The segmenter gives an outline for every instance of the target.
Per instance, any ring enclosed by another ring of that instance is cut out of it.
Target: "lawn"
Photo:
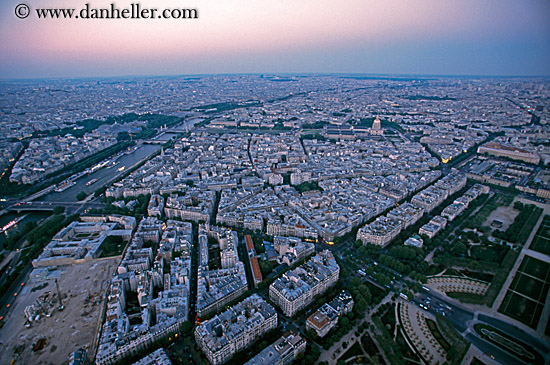
[[[432,334],[437,341],[446,352],[450,349],[451,345],[448,343],[440,332],[437,326],[436,322],[430,319],[426,318],[426,322],[429,329]]]
[[[358,342],[356,342],[338,359],[341,360],[347,360],[355,356],[361,356],[366,359],[366,356],[361,348],[361,347]]]
[[[459,273],[471,278],[481,280],[489,283],[493,280],[494,276],[494,274],[488,273],[471,271],[467,270],[460,270]]]
[[[500,308],[499,311],[515,319],[516,319],[532,328],[536,328],[539,322],[543,307],[543,305],[538,305],[536,302],[509,290],[506,295]]]
[[[550,271],[550,264],[534,258],[530,256],[525,256],[518,270],[522,272],[538,278],[548,283]]]
[[[371,357],[376,355],[380,352],[379,351],[373,340],[371,338],[368,333],[366,333],[362,336],[361,340],[363,347],[365,350]]]
[[[534,258],[530,256],[525,256],[499,309],[499,312],[503,313],[524,323],[531,327],[536,329],[539,321],[550,286],[550,264]]]
[[[549,287],[549,285],[544,283],[541,281],[525,274],[518,272],[509,288],[528,297],[544,304]]]
[[[530,249],[545,254],[550,255],[550,239],[540,236],[536,235],[534,239],[530,246]]]
[[[546,254],[550,254],[550,216],[546,215],[543,220],[537,232],[533,241],[530,246],[530,249]]]
[[[100,252],[100,256],[101,258],[121,255],[126,245],[121,236],[108,236],[103,242],[99,248]]]
[[[504,246],[484,246],[480,245],[478,246],[473,246],[471,249],[471,257],[477,260],[498,263],[502,262],[503,259],[510,247]]]

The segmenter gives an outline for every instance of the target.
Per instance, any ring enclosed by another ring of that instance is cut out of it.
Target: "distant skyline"
[[[385,1],[351,0],[338,1],[320,0],[188,0],[140,1],[141,8],[197,8],[199,19],[167,19],[133,20],[37,19],[33,9],[37,7],[73,7],[79,9],[89,2],[92,7],[109,7],[111,2],[88,0],[24,0],[31,8],[31,16],[23,20],[16,18],[13,11],[19,1],[3,2],[0,6],[0,78],[85,77],[237,73],[356,73],[379,74],[540,76],[550,76],[550,0],[389,0]],[[121,9],[136,1],[112,0]]]

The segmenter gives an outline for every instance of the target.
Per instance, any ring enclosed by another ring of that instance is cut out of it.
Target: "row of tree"
[[[524,244],[542,212],[542,209],[532,204],[524,204],[518,201],[514,203],[514,209],[521,211],[506,231],[496,230],[493,232],[493,236],[511,242],[522,244]]]

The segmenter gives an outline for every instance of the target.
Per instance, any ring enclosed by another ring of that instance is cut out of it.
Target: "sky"
[[[550,76],[550,0],[3,0],[0,5],[0,78],[83,77],[99,77],[137,75],[174,75],[236,73],[342,73],[454,75]],[[89,2],[91,8],[110,7],[111,2],[121,9],[138,2],[142,8],[197,9],[198,19],[38,19],[35,8],[76,8],[77,12]],[[15,16],[15,7],[22,2],[31,8],[29,17],[21,20]]]

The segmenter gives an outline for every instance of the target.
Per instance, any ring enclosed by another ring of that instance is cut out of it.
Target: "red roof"
[[[245,239],[248,251],[249,250],[250,250],[254,248],[254,245],[252,239],[250,235],[245,235]]]
[[[255,281],[262,281],[262,276],[258,261],[257,257],[255,256],[254,256],[250,258],[250,261],[254,278]]]
[[[327,325],[330,321],[330,320],[327,315],[324,314],[318,311],[314,313],[309,317],[308,316],[307,322],[308,322],[318,330],[320,330]]]

